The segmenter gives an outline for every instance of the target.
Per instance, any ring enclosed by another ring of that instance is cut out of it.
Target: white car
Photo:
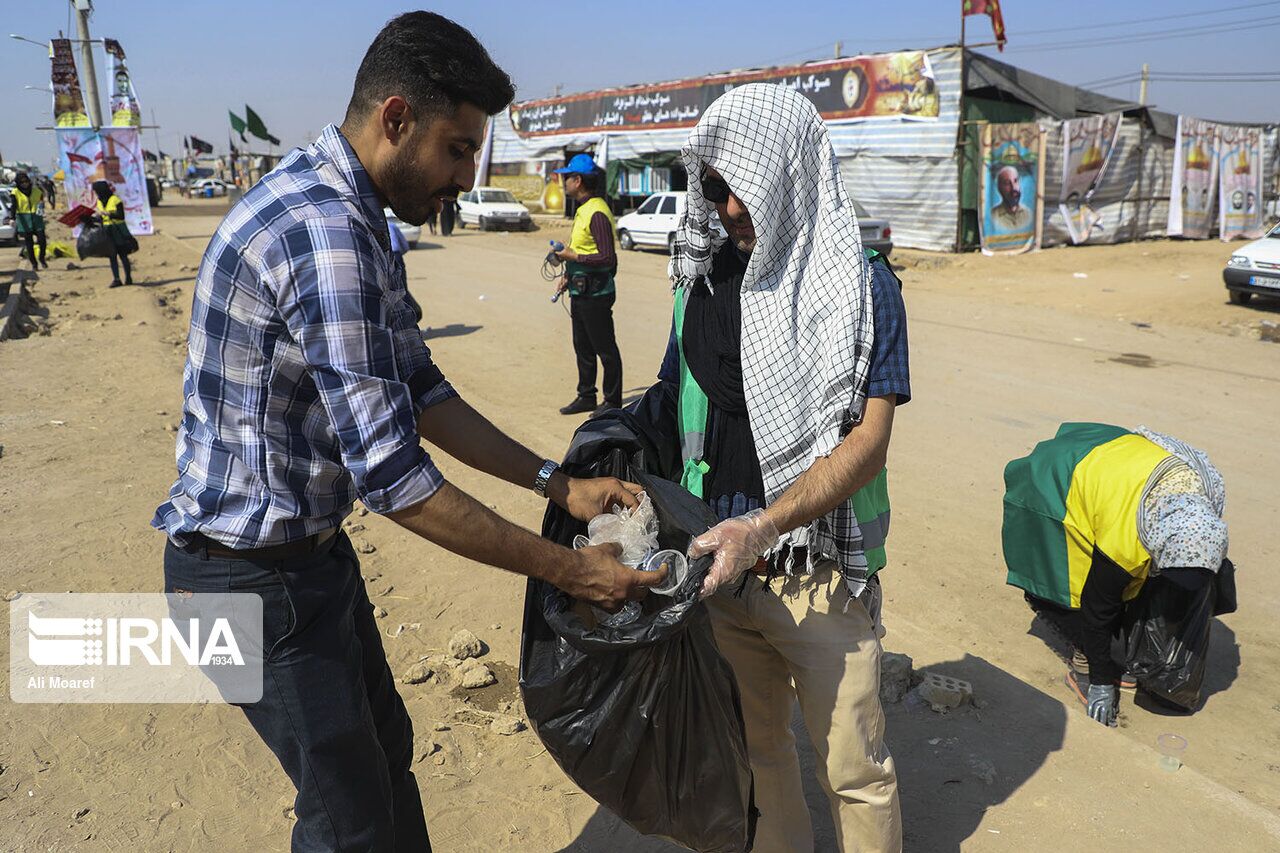
[[[459,209],[458,221],[461,227],[475,225],[482,231],[502,227],[524,230],[531,230],[533,226],[532,218],[527,208],[522,204],[506,189],[491,187],[477,187],[470,191],[459,195],[457,200]]]
[[[686,203],[686,191],[670,191],[655,194],[646,199],[637,209],[619,218],[616,223],[619,246],[626,251],[644,247],[665,247],[670,252],[674,244],[675,234]],[[713,214],[713,225],[723,236],[725,232]]]
[[[205,178],[194,181],[190,186],[189,191],[191,196],[196,197],[202,197],[207,194],[206,190],[211,190],[213,196],[225,196],[228,194],[229,186],[226,182],[213,178]]]
[[[0,187],[0,242],[7,242],[16,241],[16,223],[10,207],[12,203],[12,197],[7,187]]]
[[[1223,278],[1232,304],[1245,305],[1256,294],[1280,298],[1280,223],[1278,223],[1262,238],[1254,241],[1233,252],[1223,272]]]
[[[411,250],[416,248],[421,235],[421,230],[420,226],[412,225],[401,220],[394,214],[390,207],[384,209],[384,214],[389,227],[393,227],[398,228],[405,240]]]

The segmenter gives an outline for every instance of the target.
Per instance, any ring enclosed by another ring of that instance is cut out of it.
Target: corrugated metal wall
[[[959,180],[956,145],[960,116],[961,64],[959,48],[928,51],[940,95],[940,113],[938,121],[925,122],[902,120],[828,124],[841,164],[841,171],[850,194],[875,216],[890,220],[895,245],[930,250],[954,249],[958,214]]]

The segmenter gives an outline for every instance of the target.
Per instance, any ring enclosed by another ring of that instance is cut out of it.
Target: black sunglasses
[[[722,204],[727,202],[731,193],[729,186],[721,177],[709,177],[704,173],[701,178],[701,184],[704,198],[714,204]]]

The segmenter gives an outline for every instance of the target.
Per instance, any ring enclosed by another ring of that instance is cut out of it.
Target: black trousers
[[[593,398],[597,396],[597,357],[603,367],[603,403],[620,408],[622,400],[622,361],[616,340],[612,311],[617,295],[612,293],[607,295],[590,297],[583,296],[571,297],[572,338],[576,357],[579,377],[577,391],[578,397]]]
[[[202,549],[181,549],[168,542],[164,558],[165,592],[253,592],[263,601],[263,695],[259,702],[240,706],[254,729],[276,756],[297,790],[292,845],[294,853],[346,850],[430,853],[430,845],[417,782],[412,770],[413,728],[390,671],[355,553],[345,533],[340,532],[307,557],[269,562],[212,558]]]
[[[45,231],[41,231],[34,234],[30,231],[21,236],[25,243],[26,257],[32,264],[33,269],[37,269],[37,262],[42,263],[46,261],[47,241]],[[39,255],[37,260],[36,248],[38,245]]]

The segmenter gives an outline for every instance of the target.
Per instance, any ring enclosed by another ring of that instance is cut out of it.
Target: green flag
[[[229,110],[230,122],[233,130],[238,133],[243,143],[247,141],[244,134],[246,129],[246,125],[245,121],[237,116]]]
[[[248,132],[258,138],[269,142],[274,145],[280,144],[279,140],[270,134],[260,116],[256,113],[246,104],[245,108]]]

